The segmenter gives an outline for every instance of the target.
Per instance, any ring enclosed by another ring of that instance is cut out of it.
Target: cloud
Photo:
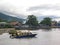
[[[37,16],[43,15],[43,16],[51,15],[52,16],[52,15],[57,15],[57,16],[60,16],[60,3],[59,0],[2,0],[0,1],[0,12],[2,12],[11,15],[11,16],[17,16],[18,17],[24,16],[24,17],[27,16],[31,14],[35,15],[35,16],[37,15]],[[57,10],[57,11],[56,11]],[[23,17],[22,18],[23,18]]]
[[[60,10],[60,5],[55,4],[57,5],[55,5],[45,4],[43,5],[31,7],[28,9],[26,10],[30,11],[41,10],[43,9],[48,10],[52,10],[50,9],[55,10]]]
[[[24,14],[20,13],[23,11],[20,11],[20,9],[11,4],[7,3],[9,4],[4,3],[6,4],[0,4],[0,13],[2,13],[12,16],[20,18],[23,18],[24,16]]]

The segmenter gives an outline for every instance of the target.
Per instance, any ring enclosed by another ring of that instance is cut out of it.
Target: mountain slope
[[[9,21],[17,21],[21,22],[25,20],[26,19],[16,18],[18,17],[13,17],[3,13],[0,13],[0,19],[6,20]]]

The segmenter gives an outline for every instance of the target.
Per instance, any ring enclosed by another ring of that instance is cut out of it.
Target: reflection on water
[[[60,45],[60,29],[59,28],[56,28],[52,29],[48,29],[50,30],[46,29],[41,29],[36,31],[35,29],[35,31],[39,34],[36,36],[38,38],[27,38],[15,39],[16,38],[12,39],[8,37],[11,36],[7,33],[3,33],[5,34],[0,35],[0,45]]]
[[[40,29],[43,31],[52,31],[52,29],[50,28],[48,29]]]

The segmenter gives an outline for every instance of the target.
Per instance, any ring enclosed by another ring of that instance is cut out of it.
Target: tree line
[[[45,17],[42,21],[38,23],[37,17],[33,15],[29,15],[27,18],[26,24],[30,26],[38,26],[40,24],[51,26],[51,20],[52,22],[51,18],[47,17]]]

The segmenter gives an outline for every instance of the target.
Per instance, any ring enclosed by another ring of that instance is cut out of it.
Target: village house
[[[17,21],[11,21],[13,22],[8,23],[16,29],[20,29],[20,28],[22,25],[22,23]]]
[[[17,21],[13,21],[9,23],[10,25],[15,26],[19,26],[23,24]]]
[[[0,28],[6,27],[4,26],[8,24],[7,22],[0,22]]]
[[[52,21],[51,23],[51,27],[56,27],[57,25],[57,21]]]

